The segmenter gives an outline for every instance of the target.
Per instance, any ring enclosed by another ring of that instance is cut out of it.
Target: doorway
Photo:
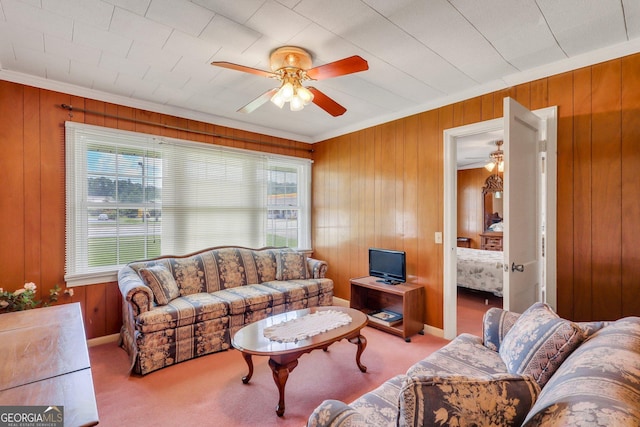
[[[510,112],[517,110],[526,115],[527,110],[512,99],[505,98],[505,113],[506,117],[445,130],[444,135],[444,173],[444,281],[443,288],[444,338],[451,339],[457,335],[457,271],[456,267],[457,229],[457,147],[458,139],[466,136],[504,131],[505,137],[505,156],[508,161],[510,135],[517,135],[517,127],[531,118],[518,121]],[[536,191],[534,204],[537,208],[536,217],[537,225],[535,243],[538,253],[542,255],[537,271],[540,276],[540,287],[535,298],[549,303],[555,310],[556,300],[556,171],[557,106],[534,111],[529,117],[535,117],[538,128],[536,135],[537,141],[534,153],[540,152],[540,154],[526,154],[527,157],[539,157],[533,161],[537,175],[535,179]],[[510,268],[506,273],[504,292],[509,299],[509,283],[511,276],[509,253],[518,254],[517,242],[511,241],[509,233],[506,229],[504,239],[505,247],[512,247],[506,250],[504,264]],[[514,177],[513,184],[529,180],[518,176],[517,167],[510,171],[507,166],[505,177],[505,202],[510,201],[510,174]],[[505,223],[508,229],[509,213],[507,208]],[[511,161],[515,163],[521,161],[514,157]],[[519,153],[515,145],[513,153]],[[514,264],[514,273],[518,266]],[[517,289],[516,280],[513,289]]]

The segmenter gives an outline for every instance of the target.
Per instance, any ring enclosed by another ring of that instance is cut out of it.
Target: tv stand
[[[350,279],[351,288],[350,307],[357,309],[367,314],[383,309],[387,309],[402,314],[403,318],[401,323],[389,326],[371,321],[367,325],[403,337],[407,343],[411,341],[411,336],[417,333],[424,334],[424,317],[425,313],[424,306],[425,299],[424,288],[418,285],[407,283],[400,283],[393,285],[383,283],[381,279],[370,276]]]
[[[375,281],[378,283],[383,283],[389,285],[396,285],[402,283],[404,282],[402,282],[389,280],[383,279],[379,279]]]

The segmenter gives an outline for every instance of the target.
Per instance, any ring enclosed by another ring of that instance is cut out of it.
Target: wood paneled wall
[[[349,299],[349,278],[367,274],[367,248],[375,246],[407,250],[409,275],[426,288],[426,324],[441,329],[443,325],[442,245],[435,244],[434,233],[443,229],[443,129],[501,117],[503,97],[510,96],[531,109],[559,105],[558,148],[558,313],[574,320],[611,319],[628,315],[640,315],[640,139],[640,53],[503,90],[314,144],[313,193],[313,224],[314,256],[329,261],[328,276],[334,279],[336,296]],[[0,286],[11,291],[32,280],[44,296],[56,284],[64,284],[64,120],[73,121],[309,158],[306,144],[264,136],[12,83],[0,81],[0,230]],[[120,295],[115,282],[75,288],[74,298],[62,297],[62,302],[81,301],[89,339],[118,332],[121,320]],[[63,103],[84,109],[182,127],[282,144],[290,148],[275,148],[214,138],[75,112],[71,114],[59,107]]]
[[[57,283],[64,289],[65,241],[65,194],[64,121],[71,121],[133,131],[307,158],[311,157],[308,144],[261,135],[92,100],[0,80],[0,142],[2,149],[0,162],[0,287],[12,291],[22,287],[25,282],[34,282],[37,286],[38,298],[44,298]],[[116,282],[88,286],[74,287],[74,297],[60,296],[60,303],[81,302],[87,338],[99,337],[119,332],[121,321],[121,297]],[[125,118],[130,118],[177,127],[282,145],[284,148],[224,139],[149,125],[137,124]],[[61,108],[62,103],[81,109],[105,113],[122,119],[106,118],[98,115],[67,111]]]
[[[443,229],[443,129],[501,117],[503,97],[509,96],[531,109],[558,105],[558,169],[557,294],[559,315],[576,320],[609,319],[640,314],[640,185],[640,53],[524,84],[314,144],[313,195],[314,255],[329,262],[328,276],[335,280],[335,292],[338,297],[349,299],[349,278],[367,275],[367,248],[373,246],[407,250],[409,276],[426,288],[426,323],[437,328],[443,327],[443,246],[435,243],[434,233]]]
[[[484,197],[482,190],[485,184],[486,179],[493,173],[484,168],[476,168],[472,169],[460,170],[457,173],[457,222],[458,236],[471,238],[471,248],[480,249],[480,235],[484,230]]]

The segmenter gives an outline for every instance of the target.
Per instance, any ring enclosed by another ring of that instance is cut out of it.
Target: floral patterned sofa
[[[184,256],[163,257],[130,263],[121,269],[118,276],[119,289],[123,297],[123,324],[120,336],[121,344],[129,354],[133,371],[143,375],[173,364],[229,348],[232,334],[245,325],[271,315],[314,306],[331,305],[333,298],[333,281],[325,277],[327,262],[306,257],[303,253],[286,248],[273,248],[253,249],[238,247],[215,247]]]
[[[640,426],[640,317],[629,317],[613,322],[574,323],[560,318],[546,305],[537,302],[521,315],[495,308],[488,310],[483,321],[483,338],[463,333],[444,347],[411,367],[405,375],[398,375],[349,404],[328,399],[315,409],[308,421],[308,426],[510,426]]]

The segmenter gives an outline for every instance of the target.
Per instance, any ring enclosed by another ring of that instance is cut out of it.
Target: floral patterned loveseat
[[[521,315],[495,308],[488,309],[483,321],[483,338],[467,334],[461,334],[444,347],[411,367],[405,375],[398,375],[348,405],[336,400],[327,400],[315,409],[308,421],[308,426],[455,426],[640,426],[640,317],[627,317],[614,322],[574,323],[560,318],[546,305],[537,302]]]
[[[273,248],[253,249],[238,247],[215,247],[184,256],[163,257],[130,263],[119,271],[118,281],[123,300],[123,324],[120,336],[121,344],[129,354],[133,371],[143,375],[173,364],[229,348],[232,334],[245,325],[271,315],[309,307],[331,305],[333,298],[333,281],[325,277],[327,262],[306,257],[303,253],[286,248]]]

